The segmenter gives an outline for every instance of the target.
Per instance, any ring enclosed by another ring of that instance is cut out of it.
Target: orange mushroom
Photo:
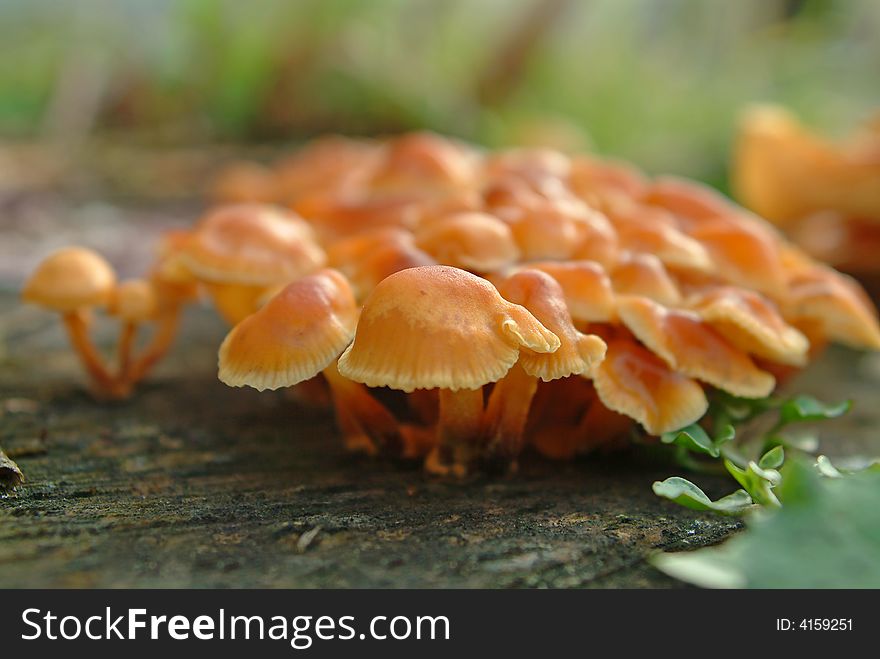
[[[876,309],[858,283],[850,277],[821,264],[809,264],[792,274],[787,297],[783,307],[783,314],[787,319],[809,335],[818,334],[820,339],[836,341],[858,349],[880,350],[880,331]]]
[[[236,203],[273,203],[279,201],[280,197],[277,179],[272,169],[256,162],[239,162],[228,166],[221,170],[211,183],[209,193],[211,199],[221,204]]]
[[[477,212],[467,212],[448,215],[423,222],[415,232],[416,244],[440,263],[480,273],[493,272],[509,266],[519,258],[519,250],[510,229],[506,223],[489,214]]]
[[[231,324],[235,324],[255,310],[257,300],[266,288],[276,284],[289,282],[312,272],[323,265],[325,258],[324,252],[317,244],[308,225],[294,214],[271,206],[248,204],[222,207],[211,212],[202,219],[180,250],[179,261],[207,288],[221,315]]]
[[[611,271],[611,278],[613,289],[617,295],[640,295],[649,298],[666,306],[677,306],[681,301],[681,295],[676,284],[663,265],[662,261],[654,255],[645,253],[624,253]]]
[[[376,443],[384,450],[400,452],[401,444],[397,423],[392,414],[361,386],[340,376],[335,362],[354,336],[358,315],[358,308],[347,280],[335,270],[325,269],[289,284],[267,302],[257,311],[240,322],[229,332],[219,351],[219,380],[230,386],[249,386],[261,391],[293,386],[323,373],[329,385],[334,399],[338,421],[349,445],[362,446]]]
[[[434,470],[461,473],[480,450],[481,420],[483,409],[483,385],[500,380],[519,358],[521,347],[540,353],[553,353],[560,345],[560,340],[524,308],[506,301],[490,283],[468,272],[450,266],[429,266],[403,270],[384,279],[365,300],[354,340],[339,359],[339,372],[346,377],[373,387],[385,386],[407,392],[419,389],[439,389],[438,449],[429,458],[428,467]]]
[[[522,347],[519,360],[495,386],[489,397],[486,413],[486,422],[489,441],[489,451],[505,460],[515,459],[522,447],[524,431],[532,399],[536,391],[538,380],[548,381],[586,373],[604,358],[605,344],[598,336],[582,334],[575,328],[560,285],[549,275],[538,270],[522,270],[503,280],[498,289],[504,298],[527,309],[544,326],[559,338],[559,348],[552,353],[536,352]]]
[[[755,292],[733,287],[718,287],[703,291],[692,296],[687,300],[687,306],[698,313],[701,318],[739,349],[779,364],[802,366],[806,363],[810,343],[801,332],[786,323],[773,303]]]
[[[618,299],[618,312],[623,323],[639,340],[676,372],[698,379],[737,396],[748,398],[760,398],[769,395],[775,386],[775,381],[772,375],[759,369],[747,355],[732,345],[720,334],[694,312],[679,309],[671,310],[645,297],[627,296]]]
[[[562,289],[569,312],[576,323],[581,324],[609,322],[616,318],[616,303],[610,278],[602,266],[592,261],[579,260],[562,262],[558,261],[544,261],[530,262],[525,267],[542,271],[554,278]]]
[[[24,285],[22,296],[24,301],[44,307],[60,313],[72,345],[101,395],[112,397],[118,397],[126,393],[118,390],[116,379],[110,374],[99,353],[89,337],[91,320],[90,311],[95,308],[104,307],[111,301],[116,284],[116,277],[112,268],[103,257],[91,250],[79,247],[67,247],[55,251],[44,259]]]
[[[593,380],[598,395],[604,406],[638,421],[649,434],[658,435],[684,427],[700,419],[707,412],[708,402],[702,388],[698,383],[682,374],[673,371],[659,358],[633,341],[623,338],[616,338],[608,342],[606,356],[594,371]]]
[[[159,311],[159,303],[156,292],[150,281],[142,279],[134,279],[120,283],[115,289],[110,303],[108,307],[108,313],[120,319],[123,324],[118,346],[118,365],[120,381],[130,384],[129,377],[132,361],[133,352],[139,328],[142,324],[156,319]]]

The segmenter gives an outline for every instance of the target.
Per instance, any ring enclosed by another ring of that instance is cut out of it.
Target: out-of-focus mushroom
[[[266,288],[276,284],[290,282],[314,271],[325,263],[325,254],[315,241],[310,227],[296,215],[271,206],[247,204],[221,207],[207,214],[196,227],[180,251],[180,260],[187,270],[194,274],[209,292],[220,314],[231,324],[235,324],[255,310],[257,300]]]
[[[606,212],[617,233],[621,249],[633,252],[651,254],[657,257],[667,266],[688,270],[707,271],[712,267],[711,259],[705,247],[679,229],[673,215],[664,209],[639,203],[628,197],[621,197],[613,200],[607,206]]]
[[[643,196],[642,201],[665,208],[676,216],[689,236],[699,242],[709,253],[716,272],[728,282],[761,292],[778,301],[785,295],[786,278],[781,255],[781,238],[770,225],[740,208],[713,190],[694,182],[668,177],[662,177],[654,181]]]
[[[638,295],[647,297],[666,306],[677,306],[681,301],[681,295],[677,286],[659,258],[649,253],[626,253],[621,256],[619,261],[611,271],[611,278],[613,289],[617,295]]]
[[[773,303],[757,293],[734,287],[718,287],[696,293],[687,300],[687,306],[698,313],[703,320],[709,324],[736,347],[744,351],[780,364],[802,367],[805,363],[810,345],[806,337],[798,330],[786,323]]]
[[[354,340],[339,359],[339,372],[346,377],[373,387],[385,386],[406,392],[435,388],[439,390],[438,450],[430,456],[427,465],[432,470],[461,473],[479,450],[484,385],[501,379],[519,358],[521,347],[544,353],[554,352],[560,345],[559,339],[524,308],[506,301],[489,282],[465,271],[447,266],[430,266],[404,270],[386,277],[365,300]]]
[[[434,265],[435,261],[430,255],[418,248],[411,233],[399,228],[385,227],[360,234],[333,243],[328,246],[328,265],[337,269],[349,279],[358,301],[363,301],[377,284],[391,274],[407,268]]]
[[[416,244],[435,259],[438,263],[481,273],[498,271],[514,263],[519,257],[519,250],[510,229],[506,223],[488,213],[468,212],[444,216],[422,223],[415,233]]]
[[[734,157],[732,182],[736,195],[747,206],[762,216],[783,226],[789,226],[818,212],[833,211],[847,217],[872,219],[880,223],[880,160],[877,153],[876,139],[855,139],[847,143],[834,144],[811,133],[788,111],[776,106],[757,106],[746,112],[742,119]]]
[[[118,365],[120,381],[129,383],[129,376],[134,348],[139,328],[142,324],[155,320],[159,312],[159,301],[154,288],[149,280],[141,279],[134,279],[118,283],[108,306],[108,314],[116,317],[123,323],[118,344]]]
[[[106,306],[111,301],[117,278],[112,268],[103,257],[91,250],[79,247],[67,247],[55,251],[44,259],[24,285],[22,295],[23,301],[44,307],[60,313],[72,345],[101,395],[115,397],[126,394],[117,390],[117,380],[110,374],[99,353],[89,337],[92,309]]]
[[[550,275],[538,270],[522,270],[510,276],[500,283],[498,289],[504,298],[527,309],[547,328],[559,338],[560,347],[552,353],[536,352],[522,347],[519,360],[495,386],[489,397],[486,413],[486,421],[490,452],[506,461],[514,460],[522,448],[524,430],[531,403],[539,380],[548,381],[586,373],[604,358],[605,344],[598,336],[583,334],[575,328],[566,304],[562,288]]]
[[[812,338],[839,342],[858,349],[880,350],[880,331],[876,309],[858,283],[848,276],[820,264],[809,264],[792,274],[788,295],[782,309],[784,317]]]
[[[270,167],[254,162],[238,162],[227,166],[221,170],[211,183],[209,191],[210,198],[220,204],[241,203],[274,203],[280,201],[280,193],[275,173]]]
[[[240,322],[229,332],[219,351],[219,379],[229,386],[249,386],[261,391],[293,386],[323,373],[331,389],[340,426],[350,445],[370,446],[373,441],[383,450],[400,452],[401,444],[396,421],[391,413],[360,385],[341,377],[337,371],[336,360],[353,338],[358,316],[358,308],[347,280],[335,270],[325,269],[289,284],[267,302],[257,311]]]
[[[624,325],[644,344],[678,373],[698,379],[737,396],[748,398],[760,398],[769,395],[775,386],[775,381],[772,375],[759,369],[747,354],[736,348],[694,312],[680,309],[667,309],[646,297],[629,296],[618,298],[618,313]]]
[[[617,239],[613,229],[605,216],[580,202],[562,201],[547,201],[538,206],[524,208],[516,207],[500,207],[493,210],[495,214],[509,224],[524,261],[575,259],[596,261],[604,265],[614,261],[617,250]]]
[[[633,341],[623,338],[616,338],[608,342],[606,357],[594,371],[593,381],[600,399],[604,406],[638,421],[649,434],[656,435],[679,429],[700,419],[707,412],[708,402],[702,388],[698,383],[682,374],[674,372],[658,357]]]
[[[567,307],[576,324],[601,323],[613,321],[616,317],[616,303],[610,278],[603,267],[597,263],[586,260],[560,262],[556,261],[544,261],[530,262],[525,267],[542,271],[553,277],[561,287],[564,294]]]

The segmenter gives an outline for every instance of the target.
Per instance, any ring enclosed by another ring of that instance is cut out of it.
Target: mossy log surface
[[[24,473],[25,483],[0,495],[0,587],[672,587],[682,585],[652,569],[644,558],[656,549],[685,549],[716,543],[740,528],[736,520],[683,510],[652,495],[651,482],[675,474],[677,469],[633,451],[563,463],[528,458],[517,476],[446,481],[424,475],[419,466],[380,461],[345,453],[328,412],[302,407],[283,394],[226,388],[216,380],[216,348],[225,330],[207,309],[192,309],[172,356],[128,402],[99,404],[90,397],[54,316],[21,306],[11,291],[0,295],[0,446]],[[832,399],[855,397],[856,411],[824,428],[832,452],[878,453],[878,364],[849,351],[833,350],[804,374],[799,389]],[[695,477],[714,496],[733,488],[726,480]],[[106,326],[98,336],[109,351],[114,327]]]

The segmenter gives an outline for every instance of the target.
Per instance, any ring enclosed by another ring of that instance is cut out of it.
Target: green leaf
[[[880,472],[868,470],[837,479],[821,478],[808,460],[789,459],[785,464],[783,481],[778,489],[785,506],[774,513],[747,518],[747,530],[717,547],[676,554],[664,554],[650,559],[655,566],[674,577],[708,587],[788,588],[880,588],[880,527],[877,523],[878,493],[880,489]]]
[[[777,469],[782,466],[785,456],[783,446],[777,446],[764,454],[759,460],[758,465],[761,469]]]
[[[832,463],[826,456],[821,455],[817,457],[816,467],[818,472],[823,476],[830,478],[843,478],[844,476]]]
[[[654,482],[652,488],[655,494],[673,501],[681,505],[695,510],[712,511],[727,515],[737,515],[741,514],[753,506],[752,498],[743,490],[739,490],[716,501],[712,501],[699,487],[684,478],[676,477],[671,477],[661,482]]]
[[[756,503],[771,507],[779,507],[781,504],[772,489],[782,481],[781,475],[776,469],[764,469],[751,460],[745,469],[738,466],[729,460],[725,460],[724,464],[728,471],[740,484]]]
[[[827,405],[810,396],[802,395],[784,402],[780,408],[780,415],[779,426],[797,422],[817,421],[839,417],[850,410],[852,402],[848,400],[840,403]]]
[[[684,447],[689,450],[705,453],[715,458],[720,457],[720,446],[734,438],[735,432],[734,427],[728,424],[724,427],[718,437],[713,440],[699,424],[692,424],[677,431],[665,433],[661,436],[661,441],[666,444],[673,444]]]

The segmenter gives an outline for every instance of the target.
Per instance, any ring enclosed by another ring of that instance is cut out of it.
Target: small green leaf
[[[848,400],[840,403],[827,405],[810,396],[802,395],[786,401],[781,405],[779,426],[797,422],[816,421],[839,417],[850,410],[852,403]]]
[[[687,480],[679,477],[671,477],[661,482],[654,482],[652,488],[655,494],[673,501],[681,505],[695,510],[712,511],[727,515],[736,515],[741,514],[753,506],[752,499],[745,490],[739,490],[716,501],[712,501],[699,487]]]
[[[758,466],[763,469],[778,469],[783,464],[785,456],[783,446],[780,445],[773,448],[764,454],[760,459],[758,463]]]
[[[830,478],[841,478],[844,476],[832,463],[826,456],[822,455],[817,457],[816,468],[821,475]]]
[[[713,440],[703,428],[697,424],[692,424],[677,431],[665,433],[661,436],[661,441],[666,444],[675,444],[690,450],[704,453],[716,458],[720,456],[720,446],[734,438],[735,432],[734,428],[729,424],[722,428],[721,432],[717,438]]]
[[[751,460],[745,470],[729,460],[725,460],[724,464],[728,471],[740,484],[756,503],[771,507],[779,507],[781,504],[772,489],[781,482],[781,475],[776,469],[763,469]]]

